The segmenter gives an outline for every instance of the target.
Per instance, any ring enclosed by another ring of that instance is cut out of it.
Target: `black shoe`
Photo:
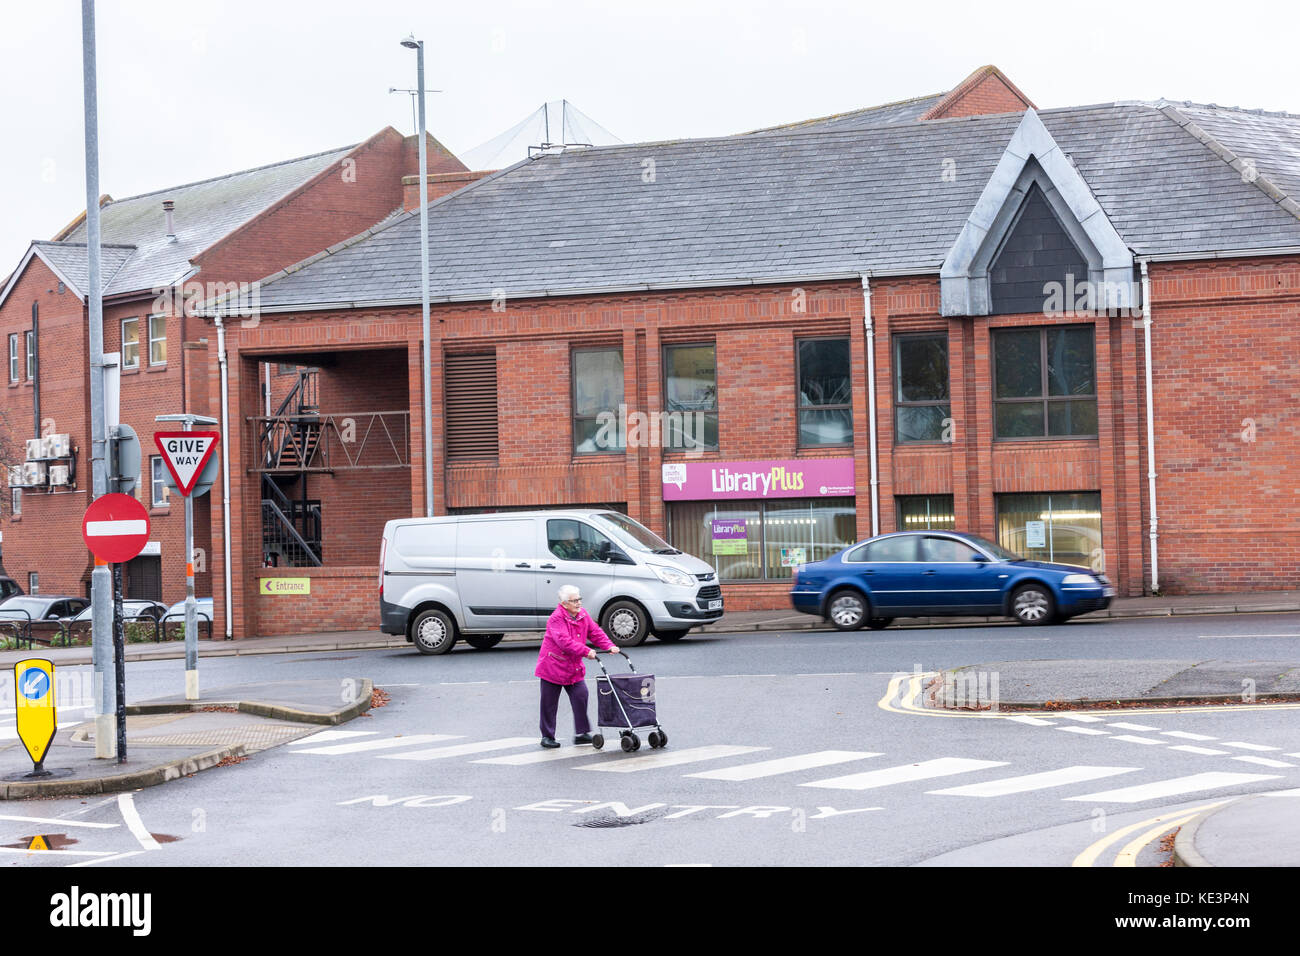
[[[594,741],[590,733],[585,733],[580,735],[575,736],[573,741],[575,745],[590,744]]]
[[[552,749],[560,747],[560,743],[551,737],[543,737],[541,740],[541,745],[543,748]]]

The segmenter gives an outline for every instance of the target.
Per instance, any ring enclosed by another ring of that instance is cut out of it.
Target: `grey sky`
[[[802,0],[643,0],[639,2],[478,2],[473,4],[340,0],[189,3],[101,0],[98,11],[101,185],[118,198],[360,141],[387,125],[411,133],[410,99],[387,88],[415,86],[415,56],[397,43],[411,31],[425,41],[429,80],[429,130],[454,151],[464,152],[512,126],[546,100],[568,99],[625,142],[725,134],[947,90],[981,64],[995,63],[1040,107],[1163,97],[1300,113],[1300,70],[1293,51],[1300,21],[1296,3],[1150,4],[1101,0],[1080,6],[1027,2],[873,4]],[[48,238],[84,208],[80,3],[49,0],[42,4],[5,4],[0,25],[0,279],[12,271],[32,238]]]

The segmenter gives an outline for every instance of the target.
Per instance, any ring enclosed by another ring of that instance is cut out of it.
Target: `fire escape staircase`
[[[265,469],[261,475],[263,552],[269,561],[295,567],[320,566],[323,562],[321,501],[307,498],[308,474],[332,471],[320,465],[323,428],[318,406],[317,369],[299,369],[297,382],[285,398],[274,416],[264,423],[258,438]],[[289,491],[296,483],[298,495]]]

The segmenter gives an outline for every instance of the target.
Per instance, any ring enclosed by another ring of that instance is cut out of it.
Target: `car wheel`
[[[893,622],[894,618],[880,617],[874,617],[869,619],[867,623],[869,628],[873,630],[880,630],[886,628]]]
[[[868,602],[864,595],[854,589],[843,589],[832,594],[828,603],[828,618],[835,628],[842,631],[850,631],[860,629],[868,618]]]
[[[613,642],[620,647],[630,647],[637,646],[644,642],[649,633],[649,623],[645,613],[636,603],[624,600],[611,603],[605,610],[601,619],[601,627]]]
[[[478,634],[476,635],[465,635],[466,642],[473,648],[479,650],[487,650],[497,645],[503,638],[504,634],[490,634],[488,635]]]
[[[412,625],[412,643],[422,654],[437,655],[447,653],[456,642],[455,624],[446,613],[437,609],[428,609],[418,614]]]
[[[1012,615],[1020,625],[1039,625],[1051,623],[1056,619],[1055,602],[1047,586],[1034,583],[1025,585],[1017,589],[1012,596]]]
[[[682,629],[680,630],[656,630],[655,633],[657,640],[665,642],[674,642],[678,641],[687,635],[688,629]]]

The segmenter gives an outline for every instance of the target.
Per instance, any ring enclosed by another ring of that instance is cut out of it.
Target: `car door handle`
[[[548,563],[540,565],[540,569],[555,569],[557,565]]]
[[[923,571],[923,575],[930,576],[936,574],[936,571],[932,569],[930,569]]]
[[[531,568],[530,563],[522,562],[515,565],[516,568]]]

